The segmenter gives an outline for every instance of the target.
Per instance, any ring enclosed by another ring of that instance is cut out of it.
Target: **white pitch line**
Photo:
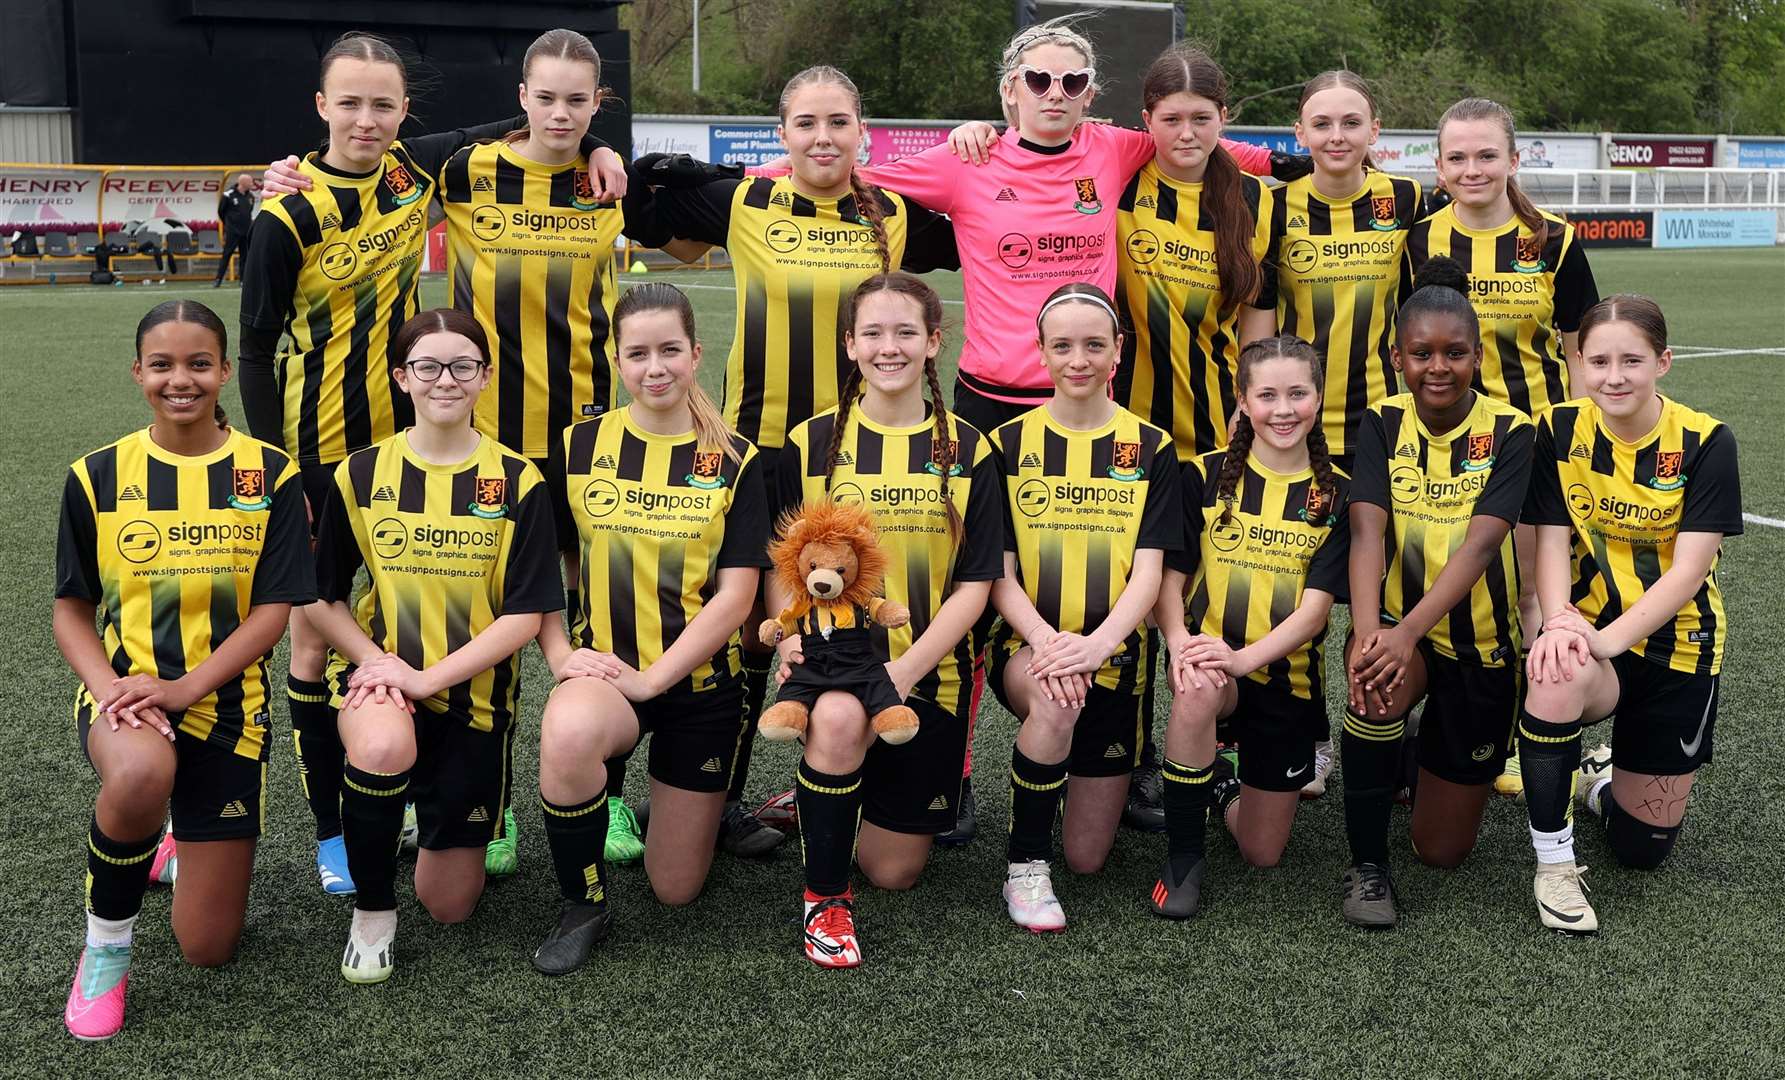
[[[1785,520],[1743,512],[1743,518],[1745,522],[1751,523],[1778,529],[1785,529]]]

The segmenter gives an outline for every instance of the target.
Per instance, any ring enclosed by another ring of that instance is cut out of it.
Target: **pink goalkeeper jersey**
[[[964,163],[943,143],[910,157],[863,170],[871,181],[948,215],[953,223],[964,279],[966,326],[960,365],[963,381],[979,393],[1001,400],[1023,402],[1047,396],[1053,390],[1035,344],[1035,316],[1048,295],[1065,283],[1090,282],[1114,295],[1118,257],[1116,204],[1132,176],[1154,156],[1155,144],[1150,134],[1101,124],[1084,124],[1065,147],[1039,148],[1006,130],[983,167]],[[1264,147],[1222,140],[1246,172],[1269,174],[1271,153]]]

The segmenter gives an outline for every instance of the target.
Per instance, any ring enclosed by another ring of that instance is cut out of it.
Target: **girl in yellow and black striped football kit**
[[[290,606],[315,599],[301,484],[291,457],[228,426],[216,401],[230,373],[225,326],[213,312],[196,302],[175,300],[154,307],[138,324],[133,372],[154,414],[152,426],[84,456],[71,466],[64,489],[57,547],[54,622],[56,641],[79,681],[74,706],[79,740],[101,783],[87,844],[87,934],[63,1020],[80,1040],[108,1039],[122,1028],[134,926],[154,863],[171,862],[177,846],[179,873],[172,914],[174,932],[189,963],[220,966],[233,955],[243,927],[256,841],[263,827],[269,738],[267,659],[283,633]],[[160,842],[171,805],[172,833]]]
[[[394,970],[396,857],[406,798],[413,792],[419,827],[416,896],[439,922],[462,922],[470,916],[485,885],[485,848],[499,833],[511,775],[510,755],[519,689],[519,650],[562,605],[547,495],[535,467],[472,428],[474,404],[489,377],[482,327],[468,314],[436,308],[409,319],[392,342],[393,375],[415,408],[415,426],[344,460],[324,503],[318,548],[319,601],[308,614],[331,645],[327,679],[345,750],[341,806],[347,857],[357,888],[354,916],[340,971],[350,983],[380,982]],[[371,582],[355,609],[349,607],[356,573],[363,565]]]
[[[1580,325],[1577,369],[1585,396],[1557,406],[1538,421],[1533,479],[1524,517],[1537,527],[1537,591],[1546,620],[1530,651],[1528,691],[1518,733],[1532,837],[1539,864],[1533,889],[1543,925],[1570,933],[1595,930],[1598,918],[1584,896],[1573,856],[1571,797],[1604,820],[1608,845],[1621,865],[1642,869],[1658,868],[1677,840],[1696,771],[1710,762],[1728,620],[1716,574],[1723,538],[1743,532],[1736,444],[1726,424],[1658,393],[1657,382],[1671,367],[1665,319],[1652,299],[1623,293],[1589,308]],[[1581,727],[1615,715],[1612,743],[1582,757]]]
[[[561,902],[557,922],[532,956],[536,970],[556,976],[579,968],[609,929],[605,852],[612,788],[609,775],[648,733],[652,815],[643,864],[653,892],[664,904],[686,905],[700,893],[711,863],[730,776],[744,728],[738,630],[757,592],[769,528],[759,457],[749,443],[728,429],[695,380],[701,353],[689,300],[670,284],[645,284],[628,289],[614,309],[619,375],[632,400],[626,407],[572,427],[563,435],[567,490],[580,544],[581,580],[569,638],[554,619],[543,627],[539,643],[558,683],[546,707],[541,731],[540,794]]]
[[[992,433],[1005,475],[1005,570],[991,594],[1002,620],[994,634],[988,683],[1021,724],[1010,768],[1012,806],[1004,896],[1013,922],[1034,932],[1064,930],[1065,916],[1051,884],[1052,833],[1063,789],[1072,777],[1062,830],[1066,862],[1078,873],[1096,872],[1106,861],[1143,741],[1140,692],[1150,656],[1144,622],[1157,597],[1164,553],[1181,548],[1176,455],[1169,434],[1116,405],[1107,390],[1122,344],[1118,316],[1108,297],[1093,284],[1071,284],[1057,289],[1036,318],[1041,355],[1055,386],[1054,398]]]
[[[1156,143],[1155,157],[1128,183],[1117,206],[1120,253],[1117,296],[1127,329],[1123,359],[1113,385],[1117,402],[1171,434],[1180,462],[1225,446],[1235,403],[1234,372],[1242,345],[1275,333],[1278,277],[1268,258],[1273,226],[1271,194],[1257,178],[1244,173],[1220,141],[1227,105],[1227,77],[1201,49],[1178,45],[1155,60],[1142,79],[1143,118]]]
[[[896,747],[873,737],[867,713],[853,696],[834,694],[820,698],[809,719],[795,793],[806,871],[805,953],[813,962],[826,967],[854,966],[862,959],[854,928],[850,867],[852,853],[867,878],[882,888],[909,889],[923,871],[934,837],[954,827],[970,730],[973,666],[981,644],[971,632],[1003,567],[1001,484],[996,456],[984,435],[946,410],[936,370],[944,308],[935,291],[912,275],[897,272],[871,277],[855,290],[847,309],[845,343],[854,362],[842,388],[842,405],[793,428],[780,458],[776,503],[783,513],[824,498],[860,504],[873,514],[887,561],[883,595],[911,609],[910,623],[895,629],[874,628],[870,634],[895,689],[921,720],[916,737]],[[800,640],[791,637],[779,645],[783,656],[799,656]],[[789,600],[771,582],[771,608],[782,611]]]
[[[1323,426],[1333,461],[1348,470],[1365,410],[1399,390],[1389,354],[1397,302],[1407,294],[1402,273],[1408,234],[1422,214],[1422,193],[1418,181],[1381,172],[1371,166],[1369,151],[1381,126],[1368,85],[1353,72],[1340,70],[1320,73],[1304,85],[1296,128],[1297,138],[1310,147],[1314,173],[1273,190],[1278,311],[1283,331],[1311,342],[1325,363]]]
[[[1184,551],[1170,554],[1154,614],[1166,644],[1174,698],[1165,738],[1164,792],[1169,852],[1148,898],[1153,912],[1177,920],[1196,914],[1205,871],[1204,832],[1208,808],[1221,812],[1245,859],[1256,866],[1276,866],[1289,835],[1301,788],[1314,767],[1314,744],[1326,729],[1322,650],[1331,606],[1345,595],[1347,478],[1328,461],[1321,426],[1321,361],[1309,343],[1290,336],[1257,341],[1241,352],[1237,374],[1240,408],[1231,445],[1185,465],[1182,480]],[[1238,775],[1216,752],[1216,722],[1231,714],[1239,744]]]
[[[1568,365],[1582,314],[1599,299],[1592,271],[1571,227],[1561,218],[1536,208],[1519,188],[1515,178],[1518,161],[1511,115],[1502,105],[1479,98],[1456,102],[1440,119],[1437,136],[1439,180],[1452,200],[1442,209],[1414,225],[1406,240],[1408,278],[1431,256],[1446,255],[1460,263],[1471,283],[1470,297],[1482,323],[1483,362],[1475,387],[1533,417],[1571,396]]]
[[[1349,706],[1344,724],[1345,806],[1352,861],[1343,883],[1342,914],[1354,925],[1384,927],[1396,924],[1396,897],[1389,872],[1388,827],[1395,791],[1400,785],[1401,742],[1408,712],[1424,699],[1411,832],[1415,855],[1432,866],[1455,867],[1472,851],[1491,786],[1510,747],[1520,695],[1518,573],[1512,538],[1529,482],[1533,428],[1528,416],[1470,387],[1481,359],[1479,324],[1468,298],[1468,280],[1454,261],[1440,256],[1427,260],[1399,312],[1393,361],[1408,390],[1369,406],[1360,425],[1351,493],[1350,591],[1353,627],[1346,646]]]
[[[396,135],[407,112],[405,65],[388,42],[357,32],[340,37],[323,56],[318,106],[328,124],[329,143],[321,152],[275,164],[267,170],[265,199],[245,262],[241,311],[243,400],[249,427],[258,437],[286,448],[299,462],[314,527],[338,462],[351,453],[392,436],[411,421],[410,400],[391,383],[387,350],[400,325],[418,309],[417,290],[425,245],[428,201],[436,195],[441,166],[465,144],[525,126],[525,118],[401,140]],[[294,613],[288,693],[300,775],[317,824],[318,869],[325,892],[353,892],[340,837],[339,791],[340,745],[323,678],[325,646],[299,612]],[[605,170],[618,160],[604,148]]]
[[[840,387],[850,368],[839,321],[853,288],[873,274],[901,268],[916,272],[959,267],[949,220],[894,193],[867,184],[853,167],[863,132],[859,94],[847,75],[828,66],[798,72],[786,85],[779,100],[780,129],[792,165],[789,176],[716,181],[690,189],[659,189],[653,198],[662,233],[727,248],[734,270],[737,316],[726,367],[722,407],[727,425],[758,447],[766,474],[772,476],[789,431],[806,419],[838,405]],[[757,639],[760,612],[745,626],[746,704],[752,738],[768,684],[770,647]],[[725,847],[736,854],[764,855],[784,838],[739,808],[727,807]],[[733,804],[743,796],[752,740],[746,739],[729,793]]]

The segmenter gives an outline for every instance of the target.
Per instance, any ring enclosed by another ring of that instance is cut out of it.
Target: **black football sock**
[[[604,792],[591,800],[568,806],[562,806],[541,798],[546,835],[561,895],[564,900],[606,907],[604,851],[609,819],[610,794]]]
[[[357,889],[355,907],[367,911],[394,910],[396,906],[394,889],[399,841],[409,778],[408,770],[393,774],[377,774],[361,770],[349,763],[344,766],[341,802],[344,840],[350,873]]]
[[[795,795],[805,869],[806,888],[813,894],[822,897],[838,896],[848,892],[850,871],[863,803],[862,770],[858,768],[849,774],[837,775],[820,772],[802,759],[798,765]]]
[[[1043,764],[1032,761],[1019,750],[1013,748],[1011,768],[1011,815],[1007,856],[1009,863],[1052,859],[1054,825],[1067,776],[1069,757],[1055,763]]]
[[[1384,867],[1388,865],[1388,830],[1400,767],[1401,741],[1405,728],[1405,716],[1384,720],[1374,720],[1358,716],[1347,709],[1341,739],[1341,756],[1345,764],[1344,801],[1346,830],[1353,864],[1373,863]]]
[[[1580,765],[1582,741],[1579,722],[1555,723],[1534,717],[1527,711],[1521,711],[1519,730],[1519,752],[1532,839],[1540,863],[1567,862],[1573,860],[1572,827],[1573,785]]]
[[[316,823],[316,838],[320,841],[342,833],[341,782],[344,753],[337,729],[337,711],[330,706],[327,688],[322,682],[304,680],[290,675],[287,692],[296,762],[304,793]]]
[[[1163,797],[1168,839],[1168,855],[1174,880],[1180,881],[1195,863],[1204,857],[1206,821],[1211,792],[1213,772],[1212,764],[1199,767],[1187,766],[1167,757],[1162,766]]]
[[[86,890],[87,910],[93,915],[106,920],[130,919],[139,913],[148,881],[153,858],[161,839],[161,831],[157,829],[145,838],[123,842],[112,839],[102,832],[95,817],[90,825],[87,859],[88,864]]]
[[[606,792],[609,798],[624,803],[624,785],[627,768],[628,757],[620,757],[606,760],[605,765],[607,772]]]

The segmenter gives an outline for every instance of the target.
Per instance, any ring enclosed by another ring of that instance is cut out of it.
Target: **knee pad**
[[[1622,866],[1652,871],[1660,866],[1674,845],[1684,823],[1667,828],[1638,820],[1623,809],[1608,789],[1602,795],[1608,844]]]

